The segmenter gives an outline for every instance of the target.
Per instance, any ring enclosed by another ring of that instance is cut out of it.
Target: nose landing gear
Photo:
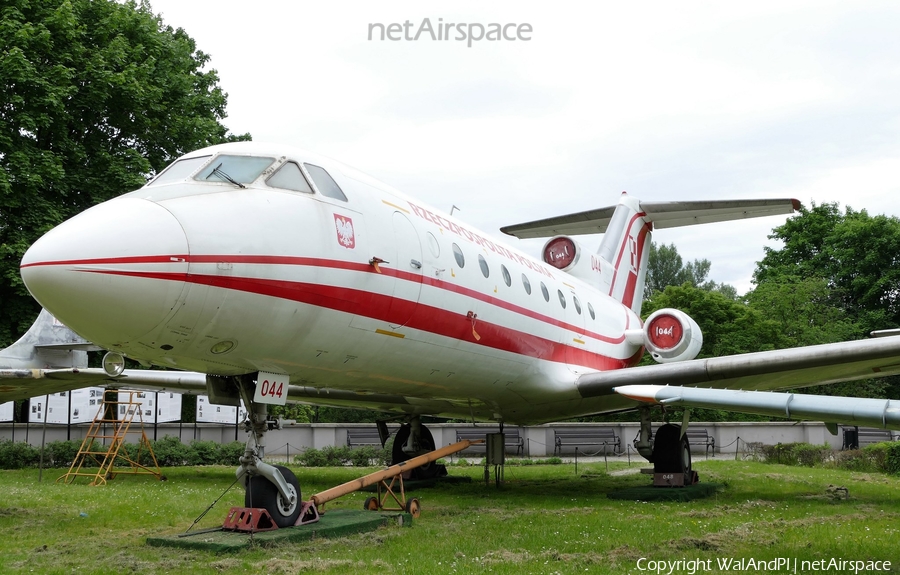
[[[264,508],[278,527],[287,527],[295,524],[301,512],[301,490],[298,480],[291,470],[283,466],[274,466],[264,462],[265,450],[265,435],[271,423],[267,419],[267,404],[253,402],[255,387],[255,374],[227,378],[207,376],[207,387],[211,402],[220,404],[239,406],[242,399],[248,410],[248,419],[244,425],[249,435],[244,454],[240,458],[240,465],[236,471],[236,477],[245,489],[245,508]]]

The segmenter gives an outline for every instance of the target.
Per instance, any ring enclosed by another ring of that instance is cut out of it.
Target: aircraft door
[[[392,299],[388,312],[388,319],[392,327],[402,327],[410,321],[416,309],[421,291],[423,259],[421,243],[415,228],[406,216],[398,211],[394,211],[392,221],[396,246],[396,257],[391,266],[385,266],[396,274],[392,295]]]

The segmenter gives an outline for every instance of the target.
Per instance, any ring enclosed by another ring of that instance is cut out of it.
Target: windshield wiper
[[[205,179],[207,180],[214,175],[240,188],[244,189],[247,187],[234,179],[222,170],[221,171],[222,162],[220,162]]]

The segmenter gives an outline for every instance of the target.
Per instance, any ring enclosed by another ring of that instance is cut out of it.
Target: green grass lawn
[[[422,505],[422,515],[411,528],[390,527],[362,535],[223,555],[146,546],[145,537],[184,531],[234,480],[232,467],[166,468],[167,482],[158,482],[151,477],[121,475],[103,487],[53,482],[64,471],[48,470],[39,484],[37,470],[0,471],[0,573],[257,573],[261,574],[397,572],[415,574],[448,573],[639,573],[638,560],[711,559],[714,573],[719,558],[892,560],[894,573],[900,573],[900,478],[828,469],[790,467],[749,462],[705,461],[695,464],[703,481],[724,484],[714,497],[683,503],[649,503],[609,500],[608,492],[649,483],[648,475],[606,475],[604,464],[579,464],[577,476],[572,465],[507,467],[505,487],[484,486],[480,467],[450,467],[451,474],[474,477],[471,484],[443,485],[415,492]],[[357,468],[295,468],[305,497],[368,472]],[[220,525],[230,505],[243,505],[242,490],[235,486],[196,528]],[[328,504],[327,508],[361,508],[368,493],[355,493]],[[837,500],[827,492],[830,484],[848,488],[850,500]],[[611,471],[625,466],[612,463]]]

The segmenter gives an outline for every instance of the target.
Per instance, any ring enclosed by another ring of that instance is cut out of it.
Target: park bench
[[[861,448],[876,443],[893,441],[893,436],[891,431],[886,429],[872,428],[867,428],[863,427],[857,428],[853,426],[843,426],[844,434],[844,443],[841,449],[853,449],[851,435],[846,432],[851,431],[856,431],[856,447]]]
[[[504,439],[505,451],[510,452],[515,451],[516,455],[521,455],[524,447],[524,439],[521,435],[518,429],[510,429],[504,428]],[[482,440],[486,440],[487,434],[493,434],[500,433],[499,428],[470,428],[472,429],[457,430],[456,435],[456,441],[471,440],[469,441]],[[463,452],[475,451],[484,452],[487,446],[483,443],[470,446]]]
[[[695,446],[704,446],[707,459],[711,450],[715,454],[715,438],[709,435],[707,428],[693,428],[689,427],[686,433],[690,445]]]
[[[354,428],[347,428],[347,447],[374,446],[380,448],[382,444],[377,427]]]
[[[620,440],[613,428],[591,428],[578,430],[560,429],[554,430],[555,437],[554,444],[554,455],[561,454],[564,448],[569,447],[597,447],[602,446],[605,455],[607,452],[607,447],[614,446],[613,453],[618,452],[620,445]]]

